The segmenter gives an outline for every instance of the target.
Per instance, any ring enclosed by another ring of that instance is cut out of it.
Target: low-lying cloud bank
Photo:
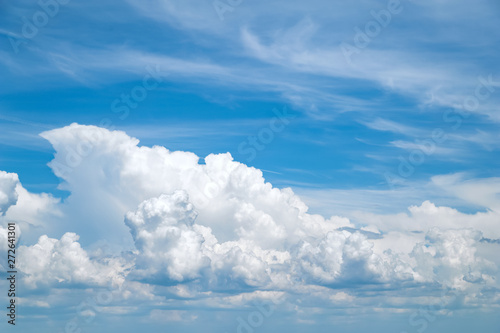
[[[266,298],[307,293],[307,297],[331,304],[361,302],[363,286],[381,292],[389,287],[403,290],[419,286],[429,288],[452,288],[477,295],[470,304],[486,306],[476,300],[489,298],[493,304],[498,303],[498,243],[491,241],[500,238],[499,215],[497,209],[468,215],[447,207],[437,207],[429,201],[409,208],[409,212],[388,216],[365,214],[359,219],[367,223],[356,225],[344,217],[334,216],[328,218],[308,213],[308,206],[289,188],[279,189],[266,182],[261,171],[234,161],[230,154],[208,155],[202,163],[194,153],[178,151],[173,152],[159,146],[149,147],[139,146],[139,141],[122,132],[73,124],[66,127],[42,133],[56,151],[55,158],[49,165],[63,181],[61,187],[72,194],[63,202],[49,195],[31,194],[23,188],[15,174],[0,172],[0,210],[4,221],[19,220],[23,234],[40,235],[37,244],[19,247],[19,269],[28,288],[67,288],[74,285],[93,287],[109,287],[122,292],[122,301],[132,293],[144,301],[159,298],[177,297],[202,302],[207,306],[223,307],[229,294]],[[402,308],[414,306],[409,295],[407,301],[387,306]],[[0,248],[6,248],[5,229],[0,228]],[[358,287],[356,296],[349,295],[348,287]]]

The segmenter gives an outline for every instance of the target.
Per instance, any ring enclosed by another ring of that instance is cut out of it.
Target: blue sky
[[[23,274],[26,333],[48,319],[47,332],[63,327],[77,313],[79,326],[84,318],[94,318],[86,330],[107,332],[118,321],[127,325],[117,331],[135,331],[140,327],[198,332],[208,325],[213,330],[235,332],[238,318],[252,312],[251,299],[276,300],[276,293],[285,293],[274,314],[254,331],[332,331],[358,332],[367,329],[415,332],[424,322],[408,324],[413,312],[435,302],[444,287],[460,291],[459,301],[446,301],[436,320],[428,322],[427,332],[467,332],[481,324],[483,332],[496,332],[500,323],[493,313],[499,309],[498,260],[500,197],[499,106],[500,98],[500,4],[496,1],[356,1],[348,3],[337,1],[163,1],[78,1],[0,2],[0,171],[0,211],[3,228],[9,220],[19,221],[24,249],[42,262],[43,255],[77,247],[75,257],[31,267],[26,262]],[[111,288],[116,295],[112,302],[82,316],[73,300],[95,295],[99,288]],[[177,217],[179,239],[142,239],[142,234],[169,225],[170,213]],[[181,238],[192,240],[200,252],[187,259],[194,267],[176,266],[175,250],[183,251]],[[73,276],[66,269],[80,260],[93,276]],[[237,263],[257,258],[242,265],[270,275],[244,273]],[[65,175],[56,170],[73,158],[78,160]],[[278,268],[265,251],[278,251],[281,262]],[[328,260],[328,249],[341,254],[339,262]],[[157,213],[165,225],[155,226]],[[198,215],[192,219],[190,203]]]

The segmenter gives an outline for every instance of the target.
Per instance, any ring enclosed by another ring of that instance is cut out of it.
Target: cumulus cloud
[[[18,227],[23,227],[17,229],[16,238],[19,240],[21,229],[28,241],[36,240],[36,229],[42,227],[44,223],[49,221],[55,217],[61,216],[58,205],[60,200],[49,194],[43,193],[39,194],[30,192],[24,188],[19,180],[18,175],[14,173],[8,173],[4,171],[0,171],[0,222],[15,222]],[[6,244],[0,235],[0,246]]]
[[[0,171],[0,214],[4,216],[9,207],[17,203],[18,198],[18,194],[15,189],[18,184],[19,184],[19,180],[17,174],[12,173],[8,173],[4,171]]]
[[[50,238],[46,236],[40,237],[38,243],[32,246],[19,246],[18,268],[24,273],[24,280],[29,287],[34,288],[40,285],[49,285],[60,284],[67,285],[74,284],[95,285],[100,286],[109,284],[117,285],[123,282],[124,278],[124,273],[126,268],[121,259],[109,258],[99,262],[90,259],[87,253],[78,242],[79,236],[73,233],[65,233],[60,240]]]
[[[491,262],[477,256],[475,246],[482,238],[481,232],[470,229],[430,229],[422,243],[412,242],[413,249],[409,254],[396,249],[375,253],[373,242],[360,232],[350,232],[341,228],[327,232],[323,237],[316,237],[302,231],[305,239],[284,245],[288,235],[274,245],[286,250],[264,249],[255,242],[244,237],[220,243],[209,228],[195,223],[197,215],[185,191],[177,191],[170,195],[162,195],[158,198],[149,199],[140,204],[137,210],[126,215],[126,222],[132,232],[138,251],[139,273],[146,277],[157,276],[157,281],[166,279],[183,283],[200,278],[204,287],[213,290],[238,286],[290,289],[302,283],[331,286],[369,283],[383,283],[401,281],[411,281],[423,283],[439,283],[445,286],[464,288],[470,284],[486,282],[493,283],[494,277],[485,273],[496,271],[496,266]],[[233,227],[238,228],[237,217]],[[252,221],[258,224],[259,216]]]
[[[232,220],[226,221],[238,230],[236,239],[220,243],[212,232],[211,228],[195,223],[197,215],[185,191],[177,191],[170,195],[164,194],[157,198],[148,199],[141,203],[136,211],[127,213],[125,221],[130,228],[138,251],[138,274],[148,281],[171,281],[184,282],[196,279],[201,279],[203,287],[212,289],[241,287],[292,288],[293,284],[306,282],[324,284],[336,283],[340,279],[349,282],[354,279],[359,282],[366,282],[403,277],[395,274],[400,269],[392,267],[393,261],[385,261],[372,251],[372,245],[362,233],[334,230],[321,237],[316,237],[317,229],[302,227],[303,220],[297,220],[297,226],[288,233],[283,227],[278,236],[269,235],[270,217],[264,213],[254,214],[248,210],[249,203],[241,203],[241,209],[236,210]],[[252,226],[251,232],[241,231],[242,209],[246,209],[245,217],[247,225]],[[302,236],[294,242],[290,242],[296,232]],[[273,248],[267,237],[273,237]],[[304,220],[310,222],[312,217]],[[279,227],[274,223],[273,228]]]
[[[40,134],[52,143],[56,152],[54,160],[49,165],[64,182],[62,188],[72,192],[61,209],[76,218],[71,225],[72,230],[83,236],[91,234],[104,235],[108,241],[123,243],[127,239],[132,244],[128,228],[123,224],[123,217],[127,212],[135,209],[142,201],[178,190],[185,190],[198,213],[198,224],[210,227],[216,237],[222,241],[233,240],[238,238],[253,239],[261,246],[274,246],[274,240],[281,244],[285,234],[289,237],[288,241],[295,241],[307,234],[319,235],[342,226],[352,226],[347,219],[336,217],[325,219],[318,215],[307,214],[308,207],[289,189],[280,190],[265,182],[261,171],[234,161],[230,154],[208,155],[201,164],[198,157],[194,153],[178,151],[173,152],[159,146],[150,147],[138,146],[139,141],[119,131],[109,131],[103,128],[74,124]],[[255,231],[263,228],[268,232],[259,232],[260,238]]]
[[[140,204],[137,212],[130,212],[126,215],[125,222],[130,228],[137,248],[140,253],[138,261],[143,268],[146,276],[162,273],[162,277],[167,277],[172,280],[179,281],[199,277],[199,270],[209,265],[209,260],[202,252],[202,244],[206,241],[199,229],[200,226],[193,227],[193,223],[196,216],[192,204],[188,201],[186,192],[179,191],[170,196],[165,195],[147,200]]]
[[[199,278],[205,280],[201,283],[206,287],[215,288],[234,286],[262,286],[270,282],[270,267],[275,264],[281,264],[290,257],[287,252],[272,250],[264,250],[252,241],[241,239],[219,243],[209,227],[194,223],[197,215],[185,191],[177,191],[170,195],[162,195],[158,198],[149,199],[140,204],[137,211],[128,213],[125,220],[133,235],[138,252],[138,274],[143,276],[172,281],[183,282]]]
[[[492,262],[477,256],[477,249],[476,247],[482,236],[481,232],[471,229],[454,229],[442,230],[437,228],[433,228],[427,233],[425,242],[417,244],[410,255],[416,259],[416,271],[424,281],[441,283],[449,287],[465,289],[469,283],[485,283],[490,285],[494,284],[495,277],[491,274],[497,271],[496,265]]]
[[[377,227],[380,231],[388,233],[397,231],[404,232],[426,232],[432,228],[437,226],[443,229],[450,229],[473,228],[482,231],[485,237],[495,239],[500,238],[500,227],[499,229],[500,214],[492,210],[471,214],[463,213],[453,208],[442,206],[437,206],[433,203],[429,201],[425,201],[419,205],[410,206],[407,213],[402,213],[391,215],[381,215],[370,213],[359,212],[355,214],[357,220],[367,225],[371,225]]]
[[[11,206],[5,216],[5,220],[12,220],[22,224],[25,229],[32,227],[42,227],[45,220],[48,224],[52,218],[62,216],[58,205],[61,199],[55,198],[50,194],[44,193],[39,194],[30,192],[23,187],[21,183],[18,183],[16,187],[16,192],[18,196],[18,199],[15,205]]]
[[[303,243],[298,252],[298,265],[314,279],[316,283],[324,284],[341,283],[353,284],[364,283],[372,283],[405,280],[413,280],[413,272],[410,266],[391,253],[385,253],[381,255],[374,253],[373,248],[373,243],[368,240],[366,236],[358,232],[352,233],[344,230],[330,232],[315,246],[307,242]]]
[[[344,217],[334,216],[328,218],[308,212],[308,206],[289,188],[279,189],[266,182],[261,171],[233,160],[230,154],[211,154],[202,161],[191,152],[171,151],[159,146],[146,147],[124,133],[91,126],[73,125],[42,133],[53,145],[56,151],[54,159],[49,165],[64,182],[62,187],[72,193],[64,202],[55,203],[65,221],[58,230],[68,231],[60,239],[42,236],[35,245],[20,247],[20,268],[28,286],[81,284],[95,286],[128,284],[120,296],[124,299],[141,294],[143,299],[153,299],[159,295],[167,295],[188,299],[210,297],[206,304],[221,304],[223,297],[215,293],[289,292],[309,294],[331,304],[344,300],[355,303],[357,296],[338,290],[353,285],[435,285],[463,289],[496,286],[497,263],[482,246],[497,246],[495,242],[484,243],[482,238],[497,239],[498,231],[495,211],[467,215],[448,207],[439,207],[427,201],[418,206],[410,206],[408,213],[389,215],[359,214],[355,223]],[[110,255],[89,256],[84,244],[99,244],[103,240],[120,250]],[[168,314],[173,321],[187,319],[180,313],[174,312]],[[153,317],[161,317],[163,312],[154,312]]]

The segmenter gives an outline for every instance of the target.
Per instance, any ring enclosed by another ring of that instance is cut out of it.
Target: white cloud
[[[24,280],[27,285],[34,288],[40,285],[68,284],[111,285],[117,286],[124,281],[124,273],[126,268],[122,260],[115,258],[104,259],[100,263],[90,259],[87,253],[78,242],[79,236],[73,233],[65,233],[60,240],[50,238],[46,236],[40,237],[38,243],[32,246],[19,246],[17,267],[25,274]]]
[[[485,283],[489,285],[495,285],[495,277],[491,273],[497,273],[497,268],[495,264],[476,255],[477,250],[476,246],[483,236],[479,231],[471,229],[455,229],[441,230],[437,228],[433,228],[427,233],[425,242],[417,244],[412,252],[411,256],[416,259],[417,265],[415,269],[424,281],[441,283],[448,287],[465,289],[470,283]]]
[[[11,220],[16,222],[22,224],[24,229],[31,227],[38,227],[50,224],[50,219],[61,215],[58,205],[61,199],[55,198],[50,194],[44,193],[39,194],[30,192],[27,190],[19,183],[16,187],[16,192],[18,196],[18,199],[15,205],[11,206],[5,216],[5,220]]]
[[[262,292],[294,292],[312,287],[333,291],[321,296],[321,291],[310,295],[335,304],[341,301],[356,303],[361,295],[341,294],[337,289],[352,285],[409,284],[436,284],[464,289],[480,290],[481,286],[494,286],[498,263],[489,252],[481,248],[482,236],[498,240],[498,217],[494,211],[467,215],[448,207],[439,207],[428,201],[409,208],[408,212],[391,215],[359,213],[355,223],[344,217],[333,216],[329,219],[308,213],[308,206],[290,189],[279,189],[264,181],[261,171],[234,161],[229,154],[209,155],[200,164],[197,156],[189,152],[171,151],[159,146],[150,147],[138,146],[139,141],[121,132],[73,124],[43,134],[54,146],[56,154],[50,165],[56,174],[65,181],[62,187],[71,192],[70,198],[57,205],[67,223],[58,225],[58,232],[72,230],[58,239],[42,236],[35,245],[20,247],[20,269],[24,275],[24,280],[30,287],[80,284],[92,286],[122,286],[117,297],[123,301],[137,297],[143,300],[161,299],[165,294],[194,300],[210,297],[204,304],[218,306],[222,300],[218,292],[236,291],[240,295],[252,289]],[[82,231],[88,245],[103,239],[119,250],[114,256],[90,256],[78,241],[79,235],[73,231]],[[171,320],[184,319],[173,311]],[[157,318],[168,316],[162,313],[154,313]],[[131,239],[130,243],[123,243],[122,239]]]
[[[358,222],[368,225],[374,225],[381,231],[385,233],[394,232],[426,232],[434,227],[438,227],[444,229],[454,229],[473,228],[482,232],[486,238],[496,239],[500,238],[499,219],[499,214],[494,211],[479,212],[472,214],[463,213],[453,208],[441,206],[437,206],[429,201],[425,201],[419,206],[410,206],[407,213],[400,213],[391,215],[387,215],[359,212],[354,214]]]
[[[407,39],[405,33],[393,33],[393,37],[388,39],[384,36],[374,36],[373,40],[375,45],[356,47],[356,51],[347,60],[339,46],[344,41],[353,45],[354,32],[349,36],[335,36],[328,30],[329,35],[328,42],[318,44],[316,40],[324,40],[325,22],[306,18],[301,20],[294,26],[286,28],[281,27],[272,31],[246,28],[242,29],[241,40],[249,55],[263,62],[286,68],[288,72],[307,73],[342,79],[357,79],[375,83],[385,89],[416,98],[424,106],[452,107],[462,111],[466,105],[467,98],[475,98],[475,89],[485,77],[478,76],[485,71],[476,67],[472,72],[469,65],[457,59],[450,62],[449,58],[441,58],[441,54],[429,52],[414,52],[403,46]],[[495,106],[498,102],[496,97],[489,96],[485,98],[480,98],[472,111],[489,116],[493,120],[498,121]],[[348,28],[363,27],[363,21],[345,23]],[[415,8],[421,4],[405,4],[403,8],[413,6],[412,11],[419,12],[422,8]],[[409,8],[400,16],[407,16]],[[499,86],[495,79],[492,87]],[[371,21],[365,18],[364,23]],[[367,14],[371,10],[366,8]],[[463,37],[459,42],[464,42]]]
[[[4,215],[11,205],[15,205],[18,199],[18,194],[15,189],[19,181],[17,174],[12,173],[8,173],[4,171],[0,171],[0,215]]]
[[[144,268],[143,275],[150,277],[162,272],[162,277],[167,277],[172,280],[179,281],[197,278],[201,269],[208,266],[210,262],[207,256],[202,253],[202,244],[206,241],[198,226],[192,226],[196,215],[192,205],[188,200],[186,192],[176,191],[172,196],[162,195],[158,198],[153,198],[145,201],[139,205],[139,209],[135,213],[129,212],[126,216],[125,223],[130,227],[136,246],[140,253],[137,261],[139,269]],[[207,230],[207,234],[211,235],[211,231]]]
[[[220,241],[235,240],[238,233],[243,239],[254,239],[262,246],[274,240],[283,240],[284,235],[296,239],[306,233],[320,234],[349,224],[348,220],[336,217],[326,220],[322,216],[306,214],[307,206],[289,189],[280,190],[265,182],[261,171],[234,161],[229,154],[210,155],[205,158],[205,164],[200,164],[197,156],[188,152],[172,152],[162,147],[138,147],[138,140],[128,137],[125,133],[117,131],[111,132],[98,127],[73,125],[41,134],[49,140],[56,150],[55,158],[49,165],[65,182],[61,187],[72,193],[62,206],[63,212],[78,219],[67,226],[80,235],[91,234],[105,235],[107,240],[122,243],[124,239],[129,239],[129,232],[123,223],[125,213],[135,209],[142,201],[178,190],[185,190],[198,213],[199,224],[210,227]],[[260,232],[263,237],[256,239],[256,234],[264,225],[269,233]],[[250,223],[257,218],[258,224]]]
[[[458,149],[449,148],[436,146],[433,142],[431,147],[431,145],[427,145],[424,143],[413,142],[401,140],[391,141],[390,144],[395,147],[407,150],[415,150],[420,151],[428,155],[435,155],[433,154],[442,155],[447,155],[450,159],[450,155],[451,156],[455,157],[460,156],[461,151]]]
[[[454,174],[435,176],[431,179],[434,184],[448,192],[467,202],[475,204],[489,209],[497,213],[500,213],[500,179],[499,177],[483,179],[466,179],[466,174],[462,173],[458,173]]]
[[[404,135],[421,136],[425,133],[423,130],[404,125],[387,119],[378,118],[374,120],[369,122],[360,122],[370,128],[375,130],[382,131],[386,131]]]
[[[16,224],[16,240],[20,239],[22,229],[23,235],[28,242],[34,240],[33,236],[40,230],[36,230],[45,225],[50,225],[50,220],[55,217],[61,216],[58,205],[60,200],[49,194],[44,193],[38,194],[30,192],[24,188],[18,178],[18,174],[0,171],[0,222],[12,222]],[[7,231],[0,226],[0,248],[7,245]],[[3,265],[3,257],[0,261]]]

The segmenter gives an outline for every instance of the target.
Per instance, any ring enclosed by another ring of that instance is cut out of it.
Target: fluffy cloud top
[[[150,147],[138,146],[138,140],[118,131],[111,132],[102,128],[74,124],[65,127],[40,134],[52,143],[56,151],[54,160],[49,164],[56,174],[66,182],[61,186],[72,193],[62,209],[68,214],[81,215],[81,220],[72,224],[73,231],[83,235],[93,233],[104,236],[108,241],[122,243],[124,239],[130,239],[129,231],[123,223],[123,217],[128,211],[134,210],[142,201],[165,194],[171,194],[177,190],[184,190],[198,213],[198,223],[212,228],[216,237],[222,241],[240,239],[252,239],[265,248],[294,242],[308,235],[317,237],[343,226],[352,226],[346,218],[334,217],[327,220],[320,216],[307,214],[308,207],[289,189],[280,190],[265,182],[261,171],[234,161],[230,154],[208,155],[201,164],[198,157],[194,153],[178,151],[173,152],[159,146]]]
[[[149,276],[161,273],[172,280],[179,281],[197,278],[201,269],[209,265],[209,259],[202,253],[202,245],[205,241],[199,225],[193,225],[196,214],[192,205],[188,200],[185,192],[176,192],[170,196],[165,195],[147,200],[140,204],[137,212],[129,212],[126,216],[125,222],[130,227],[136,246],[140,253],[138,261],[145,271],[144,275]]]

